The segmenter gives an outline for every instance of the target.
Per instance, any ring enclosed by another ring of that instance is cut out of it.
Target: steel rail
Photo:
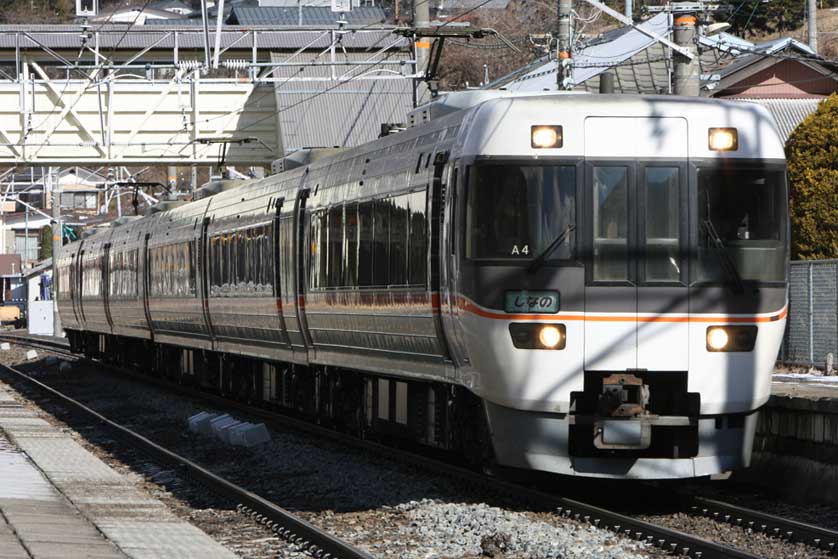
[[[71,353],[67,345],[58,341],[5,334],[0,334],[0,339],[60,352],[110,370],[117,374],[160,387],[186,397],[197,399],[222,409],[235,410],[266,422],[291,428],[407,464],[440,473],[476,488],[519,502],[524,501],[566,517],[612,531],[626,537],[653,545],[674,554],[701,559],[755,559],[759,556],[721,544],[586,503],[489,476],[439,460],[371,441],[355,438],[324,427],[283,414],[249,406],[217,395],[194,391],[159,378],[133,372]]]
[[[720,522],[725,522],[757,532],[762,532],[768,535],[785,539],[792,542],[797,542],[834,553],[838,550],[838,531],[830,530],[807,523],[796,521],[735,505],[703,497],[692,497],[691,511],[695,514],[710,517]]]
[[[94,418],[101,424],[107,427],[120,438],[158,461],[174,465],[180,470],[215,493],[237,503],[237,510],[254,517],[256,521],[267,526],[288,541],[320,559],[372,559],[371,555],[337,538],[273,503],[215,474],[193,462],[155,443],[132,430],[111,420],[67,395],[8,365],[0,364],[0,371],[5,371],[55,397],[72,407]]]

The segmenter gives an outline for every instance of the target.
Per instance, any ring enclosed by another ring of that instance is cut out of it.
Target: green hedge
[[[792,259],[815,259],[838,258],[838,94],[833,94],[819,105],[817,111],[805,119],[790,136],[786,148],[790,189],[790,207],[792,231]]]

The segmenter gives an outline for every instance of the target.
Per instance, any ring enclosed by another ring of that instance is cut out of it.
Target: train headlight
[[[539,149],[548,148],[560,148],[563,144],[563,139],[562,126],[548,125],[537,125],[531,127],[531,147]]]
[[[756,326],[709,326],[706,332],[706,349],[711,352],[748,352],[753,350],[755,345],[758,329]]]
[[[728,345],[729,337],[726,331],[723,328],[717,327],[708,329],[707,334],[707,344],[709,350],[716,351],[721,351]]]
[[[709,130],[708,143],[709,149],[713,151],[734,151],[738,149],[738,134],[736,128],[710,128]]]
[[[552,349],[556,347],[561,341],[562,335],[559,329],[551,325],[547,325],[542,327],[538,334],[539,341],[544,347]]]
[[[566,329],[564,324],[526,323],[510,323],[509,328],[510,334],[515,348],[524,349],[560,350],[565,348],[566,344]]]

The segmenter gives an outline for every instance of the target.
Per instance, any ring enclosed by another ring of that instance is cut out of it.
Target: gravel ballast
[[[567,518],[538,510],[510,509],[495,498],[466,490],[436,475],[354,449],[294,432],[271,428],[272,441],[257,448],[228,447],[216,440],[188,432],[186,418],[200,411],[214,411],[151,386],[95,370],[97,366],[81,362],[40,359],[20,366],[25,372],[162,445],[289,510],[376,557],[405,559],[470,557],[525,558],[638,558],[663,556],[659,550]],[[111,464],[141,476],[150,488],[204,531],[244,557],[297,557],[289,545],[242,515],[171,470],[161,469],[143,456],[114,442],[96,426],[67,415],[56,403],[18,382],[11,385],[78,433],[80,439]],[[16,349],[0,354],[0,359],[9,364],[23,360],[23,353]]]

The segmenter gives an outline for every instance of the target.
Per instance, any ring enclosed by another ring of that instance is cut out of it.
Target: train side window
[[[361,202],[358,206],[358,221],[359,235],[358,258],[358,285],[364,287],[374,285],[373,278],[373,245],[374,229],[373,225],[374,207],[374,201]]]
[[[390,211],[390,221],[389,272],[387,284],[392,285],[403,285],[407,283],[408,277],[407,239],[408,231],[409,195],[393,196]]]
[[[390,199],[382,199],[374,201],[373,245],[373,285],[380,286],[384,286],[388,285],[389,260],[390,252],[390,209],[393,204]]]
[[[679,223],[679,169],[675,167],[645,167],[645,237],[646,247],[645,280],[650,281],[678,281],[680,276]]]
[[[328,221],[327,220],[328,214],[324,209],[313,213],[311,218],[310,237],[310,248],[311,252],[310,265],[310,287],[313,289],[319,289],[327,286]]]
[[[409,278],[408,282],[412,285],[425,285],[427,273],[427,199],[426,190],[410,193],[409,209],[410,216],[408,241],[409,245]]]
[[[593,276],[595,281],[620,281],[628,279],[628,171],[626,166],[593,167],[592,173],[593,183]]]
[[[328,222],[329,226],[328,237],[328,287],[339,287],[343,285],[343,271],[344,267],[343,256],[344,235],[343,226],[343,206],[333,206],[328,211]]]
[[[350,203],[345,206],[345,236],[346,242],[345,247],[346,257],[345,286],[354,287],[358,285],[358,262],[359,242],[358,203]]]

